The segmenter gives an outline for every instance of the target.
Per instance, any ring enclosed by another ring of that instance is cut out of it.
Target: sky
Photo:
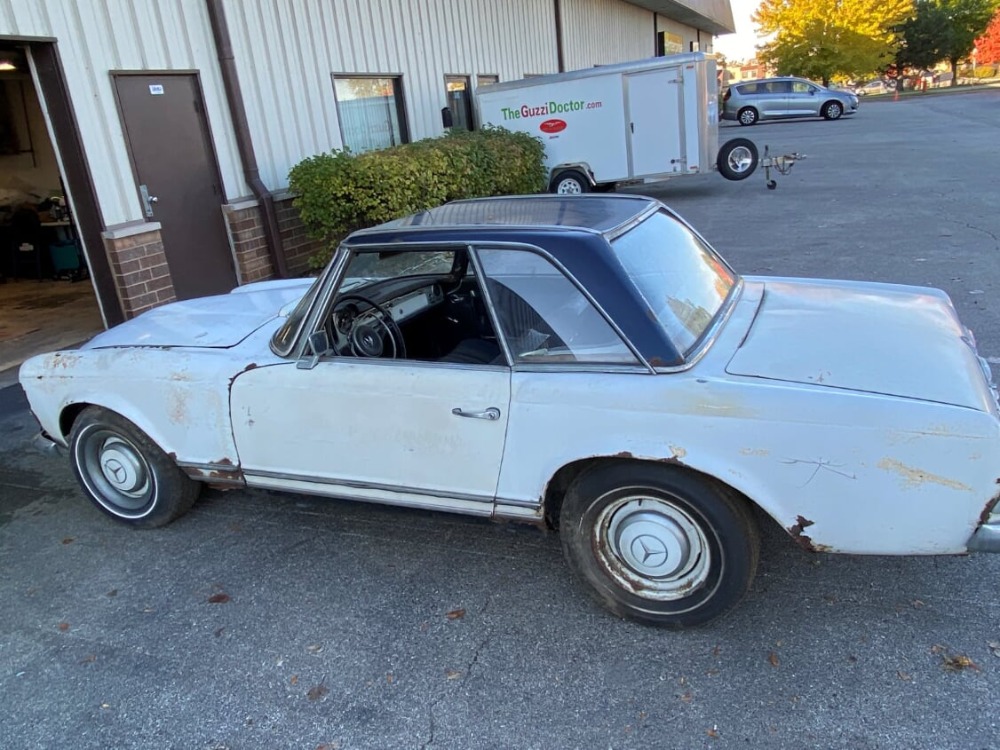
[[[716,37],[714,48],[715,52],[723,54],[729,60],[740,60],[745,61],[754,57],[756,40],[755,33],[755,26],[750,19],[761,0],[730,0],[737,33]]]

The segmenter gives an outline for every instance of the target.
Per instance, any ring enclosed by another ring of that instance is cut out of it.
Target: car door
[[[764,94],[762,108],[767,116],[785,116],[790,114],[791,104],[791,83],[786,80],[772,80],[763,85]]]
[[[647,377],[650,371],[604,315],[570,278],[544,255],[525,248],[484,248],[477,251],[492,304],[514,366],[509,421],[497,499],[502,506],[538,507],[547,484],[557,469],[594,449],[605,448],[608,435],[615,433],[632,418],[624,408],[617,423],[608,419],[608,403],[624,403],[635,378]]]
[[[235,442],[247,485],[486,515],[492,514],[507,425],[510,396],[510,369],[507,364],[419,361],[393,351],[394,359],[327,354],[307,370],[290,363],[251,369],[236,377],[231,388],[231,409]],[[411,291],[383,306],[404,326],[404,317],[415,315],[421,293]],[[331,317],[328,311],[317,317],[319,329]]]
[[[822,99],[818,94],[818,89],[806,81],[791,81],[788,103],[788,115],[818,115]]]

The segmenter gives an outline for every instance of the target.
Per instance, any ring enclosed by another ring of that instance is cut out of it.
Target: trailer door
[[[629,154],[629,169],[631,178],[685,171],[681,135],[683,118],[679,69],[664,69],[626,75]]]

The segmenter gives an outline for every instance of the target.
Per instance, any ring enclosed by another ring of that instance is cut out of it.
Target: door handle
[[[494,421],[498,420],[501,415],[500,409],[493,406],[481,411],[467,411],[457,407],[452,409],[452,414],[456,416]]]
[[[148,188],[145,184],[141,184],[139,188],[144,207],[144,211],[147,218],[154,218],[153,205],[158,202],[158,197],[149,194]]]

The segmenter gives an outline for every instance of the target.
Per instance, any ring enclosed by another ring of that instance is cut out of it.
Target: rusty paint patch
[[[214,462],[216,465],[225,466],[235,466],[235,464],[232,460],[227,457],[224,457]]]
[[[231,469],[224,469],[216,468],[212,469],[197,467],[183,467],[184,472],[192,479],[206,483],[210,486],[222,489],[228,489],[245,486],[245,479],[241,470],[237,468]]]
[[[631,459],[635,457],[631,452],[627,451],[622,451],[612,456],[615,458],[622,458]]]
[[[671,363],[666,361],[660,357],[657,357],[653,357],[648,359],[648,363],[655,368],[658,367],[669,367]]]
[[[254,369],[258,367],[258,363],[250,363],[244,368],[243,372],[246,372]]]
[[[799,515],[795,524],[788,528],[789,533],[799,546],[808,551],[813,552],[818,550],[814,545],[810,536],[803,534],[803,530],[813,525],[814,522]]]
[[[877,464],[878,468],[899,474],[905,481],[905,487],[916,487],[928,483],[935,484],[959,491],[971,491],[970,487],[958,481],[930,473],[920,469],[907,466],[897,460],[886,457]]]

